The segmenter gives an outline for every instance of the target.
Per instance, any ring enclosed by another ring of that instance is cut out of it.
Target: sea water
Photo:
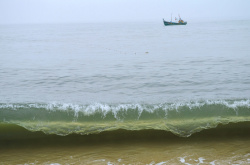
[[[187,26],[164,26],[162,22],[132,22],[65,24],[24,24],[0,25],[0,144],[1,148],[0,161],[6,164],[158,164],[245,164],[250,163],[250,66],[250,20],[239,21],[188,22]]]

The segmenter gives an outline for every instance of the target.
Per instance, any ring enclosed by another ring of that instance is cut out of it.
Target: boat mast
[[[172,12],[171,14],[171,23],[172,21]]]

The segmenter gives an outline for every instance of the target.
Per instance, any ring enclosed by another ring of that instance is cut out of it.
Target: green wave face
[[[72,133],[83,134],[90,134],[120,129],[133,130],[143,130],[147,129],[164,130],[169,131],[179,136],[184,137],[190,136],[194,133],[206,129],[213,128],[220,124],[236,123],[241,122],[250,121],[250,100],[221,100],[213,101],[205,100],[207,101],[185,102],[153,104],[109,104],[99,103],[84,105],[60,103],[29,103],[25,104],[13,103],[4,103],[0,104],[0,123],[9,123],[21,126],[31,131],[42,131],[47,134],[67,135]]]

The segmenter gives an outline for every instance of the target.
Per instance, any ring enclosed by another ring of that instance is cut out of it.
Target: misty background
[[[178,16],[179,13],[183,19],[190,22],[191,21],[222,20],[243,20],[250,19],[250,0],[156,0],[82,0],[0,0],[0,24],[25,23],[73,23],[96,22],[113,22],[136,21],[161,21],[163,17],[166,21],[171,19],[171,13],[173,14],[173,18]]]

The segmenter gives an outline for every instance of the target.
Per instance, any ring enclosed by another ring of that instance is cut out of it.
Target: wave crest
[[[182,102],[171,103],[149,104],[135,104],[123,103],[117,104],[97,103],[84,105],[64,103],[29,103],[25,104],[15,103],[4,103],[0,104],[0,120],[4,123],[14,123],[33,131],[42,131],[46,133],[65,135],[73,133],[86,134],[119,129],[136,130],[153,129],[170,131],[180,136],[189,136],[204,129],[214,128],[220,123],[224,124],[250,121],[250,100],[218,100],[214,101],[210,100],[204,101]]]

